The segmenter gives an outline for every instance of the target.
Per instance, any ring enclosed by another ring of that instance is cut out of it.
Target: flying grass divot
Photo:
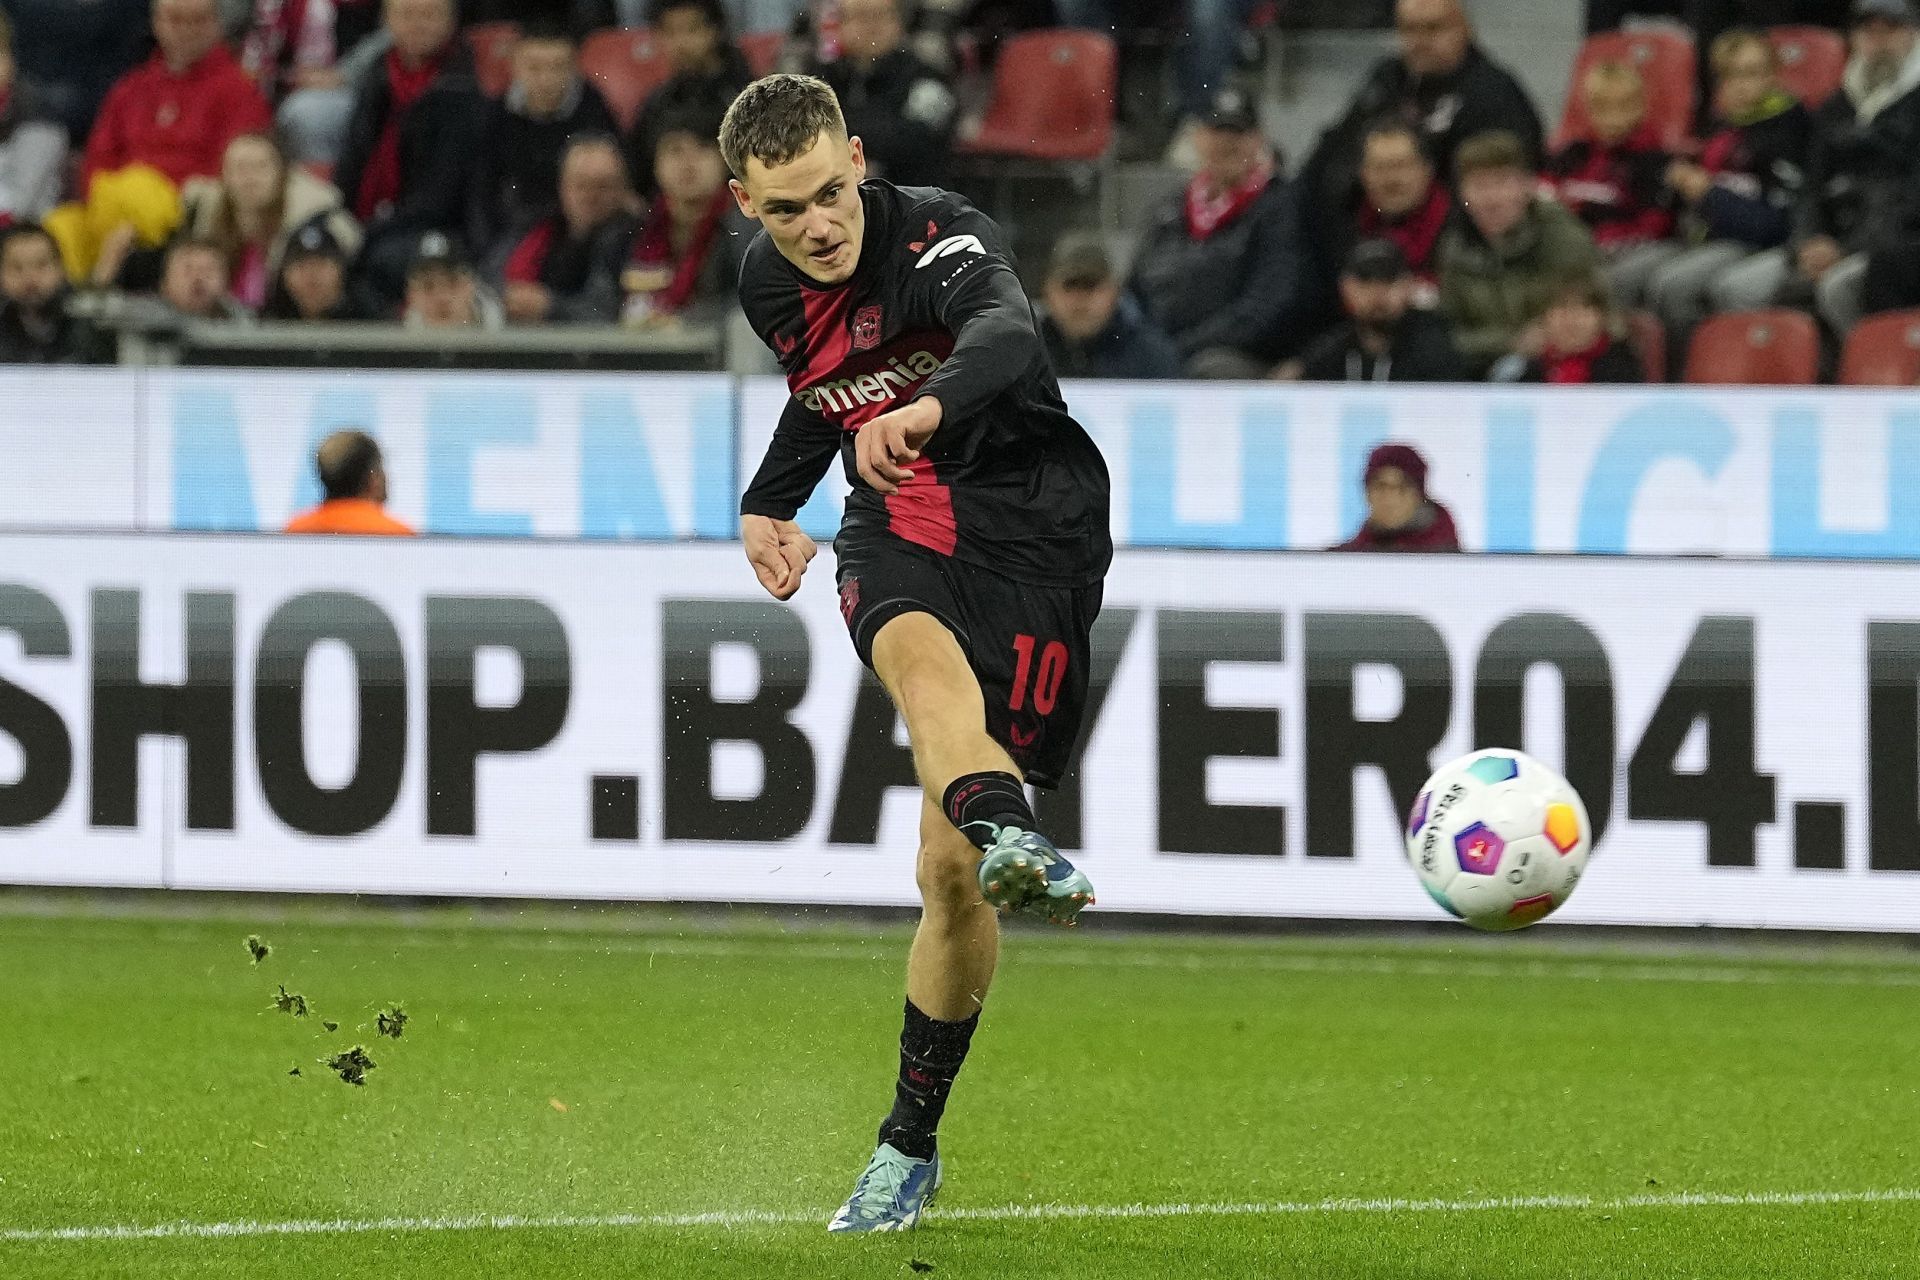
[[[389,1009],[380,1011],[376,1018],[376,1030],[379,1035],[397,1040],[402,1037],[406,1025],[409,1020],[408,1016],[400,1006],[396,1005]]]
[[[308,1001],[302,994],[288,991],[284,984],[280,984],[270,1006],[274,1010],[300,1019],[309,1016],[310,1008]]]
[[[362,1046],[356,1045],[349,1049],[324,1060],[326,1065],[337,1074],[347,1084],[358,1087],[365,1086],[367,1073],[375,1069],[377,1065],[370,1057]]]
[[[271,954],[272,948],[257,935],[249,935],[245,940],[245,944],[254,965],[258,965]]]

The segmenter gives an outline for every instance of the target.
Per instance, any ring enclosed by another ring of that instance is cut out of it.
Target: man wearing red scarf
[[[1154,221],[1138,251],[1129,288],[1147,314],[1174,339],[1191,377],[1258,377],[1300,341],[1298,314],[1301,278],[1293,202],[1259,127],[1254,101],[1238,88],[1221,89],[1194,135],[1203,165],[1184,193]]]
[[[639,327],[692,317],[690,313],[727,307],[748,236],[744,235],[726,181],[726,170],[715,140],[719,131],[697,111],[667,119],[662,125],[653,168],[659,195],[635,242],[621,281],[626,296],[622,321]]]
[[[364,301],[372,314],[389,314],[403,291],[406,265],[421,234],[431,230],[464,239],[469,229],[475,171],[485,133],[485,100],[478,89],[470,53],[455,37],[453,0],[385,0],[385,26],[392,39],[392,50],[360,80],[334,181],[369,232],[361,263]]]
[[[1392,121],[1373,126],[1363,140],[1360,170],[1361,200],[1353,223],[1359,241],[1385,238],[1400,249],[1417,283],[1414,305],[1429,309],[1437,304],[1439,238],[1454,210],[1451,195],[1438,177],[1417,130],[1401,121]]]
[[[635,228],[624,158],[611,136],[585,136],[571,141],[559,160],[559,214],[540,220],[512,246],[501,272],[502,298],[507,318],[511,323],[611,323],[620,308],[620,271]]]
[[[88,141],[82,184],[83,191],[95,175],[139,163],[153,167],[178,185],[191,177],[218,175],[226,145],[240,133],[268,130],[272,121],[267,103],[222,42],[215,0],[154,0],[153,27],[158,49],[150,60],[124,75],[107,94]]]

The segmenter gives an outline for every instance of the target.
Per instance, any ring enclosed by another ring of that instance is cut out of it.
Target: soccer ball
[[[1414,801],[1407,832],[1406,852],[1424,888],[1440,907],[1474,928],[1507,932],[1537,923],[1566,901],[1586,868],[1593,834],[1583,802],[1567,781],[1549,767],[1515,750],[1495,749],[1476,752],[1446,764],[1429,779]]]

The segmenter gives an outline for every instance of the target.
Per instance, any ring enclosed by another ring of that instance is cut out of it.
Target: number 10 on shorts
[[[1059,640],[1048,641],[1040,653],[1037,674],[1034,670],[1034,653],[1039,644],[1033,635],[1019,633],[1013,640],[1016,662],[1008,708],[1017,713],[1026,706],[1028,685],[1031,678],[1033,710],[1043,718],[1053,713],[1061,684],[1068,668],[1069,654],[1067,646]]]

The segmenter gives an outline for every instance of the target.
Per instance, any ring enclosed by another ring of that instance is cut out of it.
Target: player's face
[[[1397,467],[1387,466],[1379,468],[1367,481],[1366,490],[1370,522],[1377,530],[1388,531],[1398,530],[1409,524],[1419,511],[1422,495],[1405,473]]]
[[[864,233],[864,207],[858,190],[867,170],[859,138],[846,139],[823,130],[808,151],[786,163],[769,167],[754,157],[747,160],[745,178],[730,184],[743,215],[761,222],[781,255],[815,282],[830,285],[845,283],[858,267]]]

